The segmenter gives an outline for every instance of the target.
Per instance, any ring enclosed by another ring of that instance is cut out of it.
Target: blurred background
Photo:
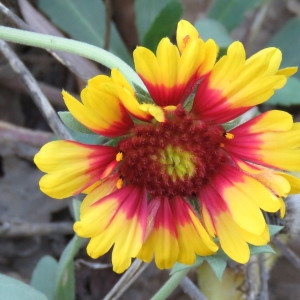
[[[153,50],[162,37],[167,36],[173,39],[178,20],[183,18],[195,24],[204,39],[213,38],[220,44],[222,52],[235,39],[243,42],[249,55],[267,46],[278,46],[283,52],[283,66],[298,66],[300,61],[300,1],[294,0],[214,0],[135,0],[6,0],[0,2],[0,25],[2,25],[77,39],[107,49],[118,56],[132,66],[131,54],[137,45],[143,45]],[[2,55],[3,48],[0,52],[0,273],[16,278],[27,283],[31,281],[33,272],[41,257],[48,255],[58,259],[73,235],[72,227],[73,219],[70,207],[71,199],[61,201],[50,199],[39,191],[38,182],[42,174],[34,165],[32,161],[34,155],[44,143],[56,138],[33,100],[35,93],[24,84],[25,73],[17,74],[6,57]],[[11,49],[24,64],[56,111],[65,111],[60,91],[64,89],[77,96],[89,77],[108,71],[105,67],[77,56],[59,52],[51,53],[41,49],[15,44],[10,44]],[[81,249],[75,260],[76,299],[90,300],[103,298],[121,276],[111,271],[109,254],[94,262],[86,256],[85,249]],[[300,298],[300,271],[297,257],[291,258],[287,255],[282,255],[277,261],[270,274],[269,283],[269,296],[271,300],[296,299]],[[149,299],[168,277],[168,271],[160,271],[151,265],[146,270],[120,299]],[[285,88],[275,94],[269,102],[260,107],[261,111],[272,108],[283,109],[293,114],[299,122],[300,94],[300,73],[297,74],[289,82]],[[290,228],[288,250],[293,250],[300,255],[300,244],[296,206],[290,207],[286,225]],[[190,299],[179,287],[168,299]],[[197,282],[196,276],[191,274],[192,281]]]

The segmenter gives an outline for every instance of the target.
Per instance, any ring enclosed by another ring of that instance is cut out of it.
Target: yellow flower
[[[81,102],[64,91],[63,96],[68,109],[77,120],[94,132],[112,139],[111,146],[89,145],[68,141],[55,141],[45,145],[35,157],[35,163],[45,173],[40,182],[41,190],[52,197],[61,199],[83,192],[87,194],[81,206],[80,219],[73,227],[79,236],[90,238],[86,252],[95,259],[112,249],[112,260],[115,272],[122,272],[130,266],[133,257],[148,262],[154,258],[158,268],[171,268],[175,262],[191,265],[195,262],[196,255],[211,255],[221,247],[235,262],[246,263],[249,259],[250,253],[248,244],[265,245],[269,240],[269,233],[263,212],[284,212],[283,198],[291,192],[298,192],[300,181],[286,172],[300,170],[300,128],[288,113],[274,110],[262,114],[227,132],[222,125],[270,98],[276,89],[283,87],[289,76],[296,72],[296,68],[279,69],[281,61],[281,51],[275,48],[267,48],[246,59],[243,44],[235,42],[230,45],[226,55],[217,61],[218,47],[213,40],[203,41],[194,27],[186,21],[180,21],[177,30],[177,47],[166,38],[160,41],[155,54],[143,47],[138,47],[133,53],[136,71],[143,81],[150,95],[140,104],[139,95],[118,70],[113,69],[110,76],[100,75],[91,79],[81,94]]]

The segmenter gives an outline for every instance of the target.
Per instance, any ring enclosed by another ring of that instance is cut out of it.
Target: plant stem
[[[145,89],[143,82],[132,68],[122,60],[113,54],[96,46],[86,43],[70,39],[43,34],[23,30],[2,26],[0,26],[0,39],[12,42],[36,47],[46,49],[65,51],[66,52],[75,54],[95,61],[109,68],[114,68],[119,69],[130,82],[136,84]]]
[[[174,273],[168,280],[160,289],[151,299],[152,300],[162,300],[167,299],[167,298],[175,289],[180,283],[190,270],[189,268],[179,271]]]

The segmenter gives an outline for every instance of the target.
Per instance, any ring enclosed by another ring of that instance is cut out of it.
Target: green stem
[[[2,26],[0,26],[0,38],[7,41],[36,47],[45,49],[58,50],[79,55],[80,56],[93,60],[109,68],[115,68],[121,71],[130,82],[145,88],[143,83],[137,74],[129,65],[113,54],[96,46],[86,43],[66,38],[59,37],[43,34],[23,30]]]
[[[169,279],[160,289],[150,300],[162,300],[167,299],[167,298],[175,289],[180,283],[190,270],[191,269],[187,268],[180,271],[178,271],[171,275],[171,276]]]

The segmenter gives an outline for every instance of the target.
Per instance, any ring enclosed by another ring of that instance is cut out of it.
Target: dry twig
[[[295,252],[290,249],[287,245],[282,242],[277,238],[274,238],[273,241],[274,245],[278,248],[283,256],[286,257],[293,266],[300,271],[300,259]]]
[[[60,234],[73,234],[73,223],[71,222],[44,223],[37,223],[15,222],[0,222],[0,236],[3,237],[15,238],[18,237],[24,237],[39,236],[53,234],[53,233]]]
[[[21,19],[0,2],[0,13],[5,15],[15,24],[20,28],[24,30],[40,32],[45,33],[49,33],[50,29],[52,35],[63,36],[58,30],[31,6],[29,2],[22,0],[24,1],[19,1],[20,9],[29,12],[36,15],[33,19],[31,16],[31,20],[34,21],[37,19],[39,20],[37,28],[33,28]],[[91,62],[86,59],[73,54],[65,53],[59,51],[47,50],[50,54],[54,56],[57,60],[65,66],[74,74],[80,78],[86,80],[100,73],[100,72],[93,62]],[[41,27],[41,23],[44,25]],[[49,26],[46,28],[44,27]]]
[[[185,293],[193,300],[207,300],[207,298],[205,296],[193,282],[187,277],[187,276],[183,278],[180,284],[180,285]]]
[[[120,298],[123,294],[134,282],[142,273],[147,268],[149,264],[146,264],[141,261],[137,259],[135,259],[131,266],[120,279],[103,299],[104,300],[116,300]]]
[[[40,110],[47,121],[49,125],[55,134],[61,138],[68,139],[72,139],[70,134],[60,120],[56,113],[43,93],[38,85],[36,81],[30,72],[7,43],[4,41],[0,40],[0,49],[4,55],[7,59],[14,71],[19,74],[27,87],[36,105]]]

